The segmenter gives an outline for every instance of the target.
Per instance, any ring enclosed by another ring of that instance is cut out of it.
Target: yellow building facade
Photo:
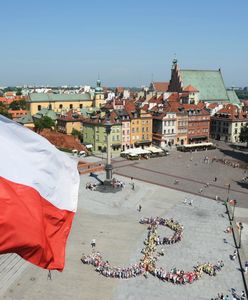
[[[130,130],[130,143],[131,147],[138,146],[143,146],[143,145],[147,146],[151,144],[152,142],[152,115],[146,112],[141,110],[140,112],[135,112],[131,113]]]
[[[56,112],[65,112],[71,110],[78,110],[85,108],[93,107],[95,101],[91,97],[90,93],[78,94],[61,94],[41,93],[33,93],[29,95],[27,102],[27,108],[30,112],[32,116],[33,115],[40,111],[43,108],[47,108],[52,110]]]

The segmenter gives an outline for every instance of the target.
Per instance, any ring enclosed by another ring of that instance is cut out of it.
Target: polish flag
[[[0,254],[7,253],[16,253],[26,260],[40,267],[51,270],[57,270],[62,271],[64,267],[66,243],[77,207],[79,183],[79,175],[77,169],[77,163],[72,159],[62,152],[58,150],[44,138],[28,129],[0,115]]]

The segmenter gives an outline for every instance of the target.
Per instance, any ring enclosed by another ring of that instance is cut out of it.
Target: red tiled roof
[[[168,90],[169,82],[155,82],[154,81],[153,86],[155,90],[155,91],[162,92],[167,92]]]
[[[227,115],[228,118],[233,120],[244,119],[248,119],[248,113],[245,112],[241,110],[236,106],[232,104],[227,104],[215,114],[215,117],[223,117],[220,115],[224,114]]]
[[[76,122],[77,121],[81,121],[83,118],[83,116],[73,112],[71,109],[70,111],[68,111],[65,115],[61,115],[58,119],[59,120],[72,121]]]
[[[148,111],[149,105],[150,104],[145,104],[142,108],[143,110]]]
[[[126,101],[125,106],[125,110],[129,113],[133,111],[136,111],[136,109],[135,105],[133,101]]]
[[[79,151],[84,151],[88,152],[85,146],[79,143],[73,136],[49,130],[50,129],[45,129],[39,134],[45,138],[51,143],[57,147],[66,149],[71,150],[75,149]]]
[[[179,101],[179,94],[177,93],[173,93],[168,97],[167,101],[168,99],[168,102],[175,102]]]
[[[210,103],[207,107],[207,108],[212,109],[216,108],[218,105],[217,103]]]
[[[158,96],[160,97],[154,96],[147,102],[152,103],[158,103],[156,104],[162,103],[163,99],[163,95]]]
[[[191,85],[186,86],[183,90],[183,91],[191,93],[192,92],[199,92],[199,90],[198,90],[194,87]]]
[[[117,87],[116,89],[117,93],[123,93],[124,91],[124,87]]]

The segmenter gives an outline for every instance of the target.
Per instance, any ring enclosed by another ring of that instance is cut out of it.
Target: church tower
[[[101,86],[101,82],[98,78],[96,85],[94,97],[94,106],[96,107],[100,107],[104,104],[105,104],[104,94],[103,89]]]

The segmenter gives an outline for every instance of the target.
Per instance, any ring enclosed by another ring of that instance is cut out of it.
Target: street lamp
[[[230,184],[231,183],[227,184],[227,202],[229,199],[230,185]]]
[[[240,221],[239,223],[239,247],[237,248],[241,248],[241,236],[243,228],[243,225]]]
[[[104,182],[105,185],[112,185],[112,172],[113,168],[111,164],[111,128],[113,124],[112,124],[108,119],[105,124],[105,128],[107,136],[107,162],[105,166],[106,174],[106,178]]]
[[[233,206],[232,215],[232,219],[231,219],[233,222],[234,218],[234,213],[237,202],[236,200],[232,200]]]

